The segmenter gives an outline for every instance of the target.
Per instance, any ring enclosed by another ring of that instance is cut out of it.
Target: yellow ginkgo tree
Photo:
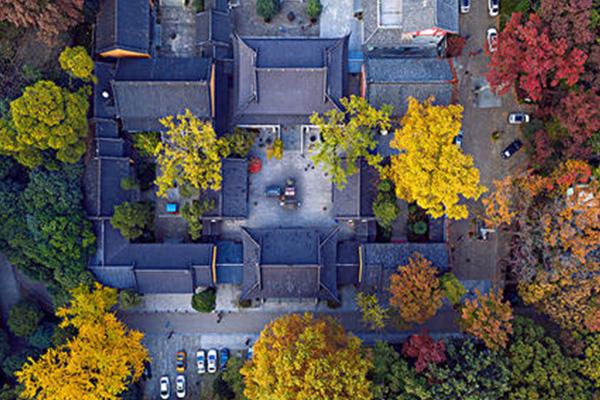
[[[62,345],[49,349],[37,360],[31,359],[15,374],[19,383],[23,386],[22,397],[27,399],[50,400],[117,400],[132,382],[139,380],[144,369],[144,363],[149,360],[148,350],[141,343],[143,336],[141,332],[129,329],[124,323],[118,320],[113,308],[117,302],[117,290],[97,284],[94,291],[82,285],[72,291],[71,305],[57,310],[57,316],[62,319],[60,327],[75,331],[75,335]]]
[[[220,190],[222,180],[221,171],[222,159],[230,154],[227,139],[218,138],[210,122],[201,120],[192,114],[190,110],[186,110],[184,114],[176,116],[168,116],[159,121],[168,129],[163,135],[162,141],[155,147],[155,154],[159,172],[156,182],[158,189],[157,196],[166,196],[167,190],[179,186],[204,190],[208,189]]]
[[[250,400],[266,400],[270,399],[293,400],[316,399],[341,399],[370,400],[371,396],[367,373],[373,364],[361,346],[361,340],[354,336],[346,334],[342,326],[331,318],[317,318],[307,312],[305,315],[295,314],[287,315],[275,320],[265,327],[254,347],[254,356],[241,370],[245,384],[244,395]]]
[[[466,205],[461,203],[462,199],[478,199],[487,189],[480,184],[479,170],[475,167],[472,157],[463,153],[460,147],[453,143],[460,130],[463,107],[459,105],[434,106],[432,97],[420,104],[415,98],[410,98],[407,112],[401,121],[402,125],[391,142],[391,147],[398,150],[398,154],[391,157],[391,163],[384,173],[395,183],[397,197],[410,202],[416,202],[418,206],[426,210],[428,214],[437,219],[444,215],[452,219],[464,219],[469,215]]]

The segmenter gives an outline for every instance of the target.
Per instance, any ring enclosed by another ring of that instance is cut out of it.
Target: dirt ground
[[[319,36],[319,23],[312,24],[306,14],[306,3],[299,0],[281,0],[281,11],[268,23],[256,14],[256,0],[245,0],[240,2],[240,6],[233,9],[236,31],[241,36],[286,36],[290,37],[307,36]],[[295,16],[294,21],[289,21],[287,16],[291,11]]]

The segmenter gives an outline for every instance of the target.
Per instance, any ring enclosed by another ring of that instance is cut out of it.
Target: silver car
[[[178,375],[176,378],[176,398],[181,399],[185,398],[186,394],[186,383],[185,376],[183,375]]]
[[[196,358],[197,368],[198,374],[204,374],[206,371],[206,355],[204,350],[198,350],[196,354]]]
[[[500,0],[488,0],[488,8],[489,14],[491,17],[495,17],[499,15],[499,12]]]
[[[509,124],[520,124],[529,123],[530,119],[530,118],[529,114],[522,112],[513,112],[509,114],[508,120]]]
[[[164,400],[168,400],[169,399],[171,394],[169,377],[167,376],[162,376],[160,379],[160,398]]]
[[[216,349],[209,349],[207,355],[207,371],[210,373],[215,373],[217,370],[218,354]]]
[[[460,0],[460,12],[464,14],[469,12],[470,10],[470,6],[471,0]]]

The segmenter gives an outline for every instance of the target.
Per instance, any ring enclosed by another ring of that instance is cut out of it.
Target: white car
[[[500,0],[488,0],[488,6],[489,14],[491,17],[495,17],[499,15],[499,12]]]
[[[198,350],[196,354],[196,359],[198,374],[204,374],[206,371],[206,355],[204,350]]]
[[[497,30],[494,28],[489,28],[486,33],[487,41],[488,48],[490,53],[492,53],[496,51],[498,46],[498,42],[497,38],[498,38]]]
[[[530,119],[530,118],[529,114],[522,112],[513,112],[509,114],[508,120],[509,124],[515,124],[519,125],[520,124],[529,123]]]
[[[160,398],[164,400],[168,400],[169,399],[171,394],[170,389],[170,384],[169,377],[167,376],[162,376],[160,379]]]
[[[470,6],[471,0],[460,0],[460,12],[464,14],[469,12],[470,10]]]
[[[209,349],[207,355],[207,369],[209,373],[215,373],[217,370],[217,360],[218,358],[216,349]]]
[[[186,394],[186,383],[185,376],[183,375],[178,375],[176,378],[176,394],[177,398],[181,399],[185,398]]]

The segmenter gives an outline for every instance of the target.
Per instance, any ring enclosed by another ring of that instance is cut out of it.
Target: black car
[[[151,364],[149,362],[145,362],[144,364],[144,368],[142,378],[144,380],[148,380],[152,378]]]
[[[519,140],[515,140],[504,149],[502,153],[502,158],[507,159],[511,157],[522,147],[523,143]]]

